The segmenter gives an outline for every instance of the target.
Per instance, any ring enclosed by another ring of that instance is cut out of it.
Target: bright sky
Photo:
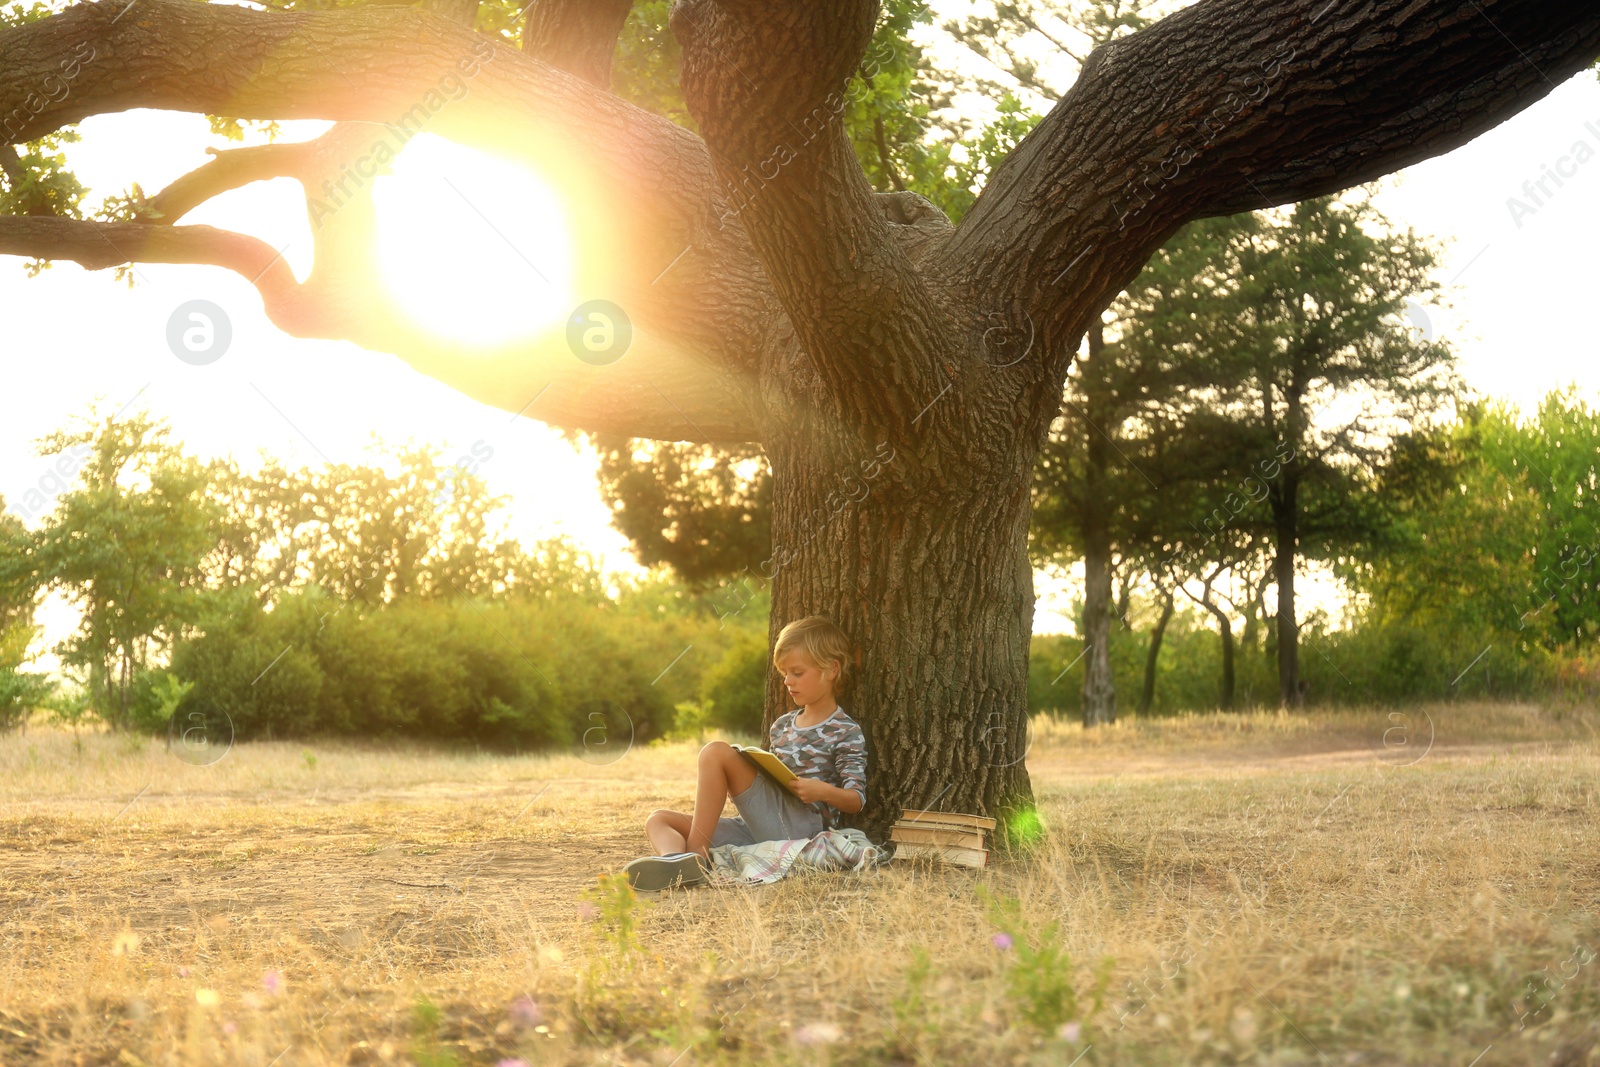
[[[14,511],[45,476],[49,463],[33,455],[31,441],[83,412],[98,393],[116,407],[133,400],[169,422],[194,454],[252,459],[259,448],[303,463],[359,461],[372,432],[396,444],[408,438],[438,446],[442,462],[493,452],[478,468],[493,490],[511,497],[510,531],[527,540],[567,532],[614,570],[636,570],[625,539],[612,530],[595,486],[593,458],[574,451],[553,429],[474,402],[391,357],[345,343],[298,340],[281,334],[265,319],[257,293],[241,277],[214,268],[141,265],[135,288],[65,262],[29,280],[18,257],[0,257],[0,312],[5,322],[7,406],[0,424],[0,492]],[[1549,390],[1575,381],[1592,398],[1600,389],[1595,337],[1584,316],[1594,299],[1593,249],[1600,224],[1600,83],[1585,73],[1499,128],[1447,156],[1408,169],[1379,198],[1391,220],[1450,242],[1440,277],[1453,283],[1453,307],[1432,312],[1432,328],[1457,344],[1468,383],[1484,393],[1530,405]],[[449,309],[491,322],[528,291],[518,282],[533,263],[557,272],[564,238],[557,210],[532,180],[508,189],[505,175],[483,165],[456,165],[443,144],[426,163],[447,170],[456,192],[424,172],[393,192],[405,218],[432,212],[434,224],[409,231],[416,253],[403,274],[420,314]],[[205,162],[204,147],[217,144],[202,116],[142,111],[86,119],[68,161],[96,200],[138,182],[148,194]],[[298,185],[282,180],[241,189],[210,202],[184,219],[253,234],[275,245],[302,279],[309,269],[311,240]],[[225,308],[234,334],[226,355],[208,366],[183,362],[167,346],[168,322],[177,307],[200,298]],[[1040,579],[1037,632],[1070,631],[1059,583]],[[290,123],[284,139],[305,139],[326,127],[324,123]],[[55,607],[43,614],[49,641],[60,636],[66,617]],[[485,258],[482,277],[462,270],[468,254]],[[1510,196],[1532,209],[1512,215]],[[563,315],[568,309],[553,306],[530,313]],[[509,292],[486,283],[509,278]]]

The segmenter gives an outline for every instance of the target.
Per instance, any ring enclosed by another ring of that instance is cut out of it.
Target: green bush
[[[54,685],[48,678],[0,666],[0,733],[14,728],[24,721],[33,709],[43,705],[54,691]]]
[[[703,702],[711,705],[710,719],[713,724],[724,729],[758,737],[762,735],[766,678],[773,669],[764,633],[746,631],[737,634],[721,659],[706,671],[701,694]]]
[[[55,684],[47,677],[19,670],[27,661],[27,648],[36,631],[35,627],[19,620],[12,625],[0,630],[0,732],[8,731],[23,722],[34,709],[44,705],[55,692]]]
[[[149,733],[156,733],[168,731],[176,711],[184,702],[193,685],[182,681],[169,670],[159,669],[141,672],[134,678],[130,708],[130,724],[134,729]]]
[[[411,600],[364,612],[314,589],[284,595],[270,610],[248,606],[211,619],[203,635],[181,642],[173,652],[171,674],[192,687],[177,710],[227,714],[239,739],[332,736],[408,737],[468,741],[500,749],[583,744],[592,749],[664,736],[673,726],[676,705],[702,689],[704,666],[728,661],[730,643],[744,640],[742,630],[718,630],[714,618],[693,614],[645,619],[612,603],[569,597],[497,600]],[[141,717],[146,729],[156,729],[155,714]]]
[[[1573,699],[1593,699],[1600,694],[1600,674],[1577,648],[1551,653],[1534,644],[1488,627],[1467,628],[1359,618],[1349,629],[1331,630],[1319,612],[1301,622],[1299,663],[1310,706],[1389,706],[1424,700],[1480,699],[1515,700],[1552,692]],[[1221,659],[1220,636],[1192,614],[1179,611],[1172,620],[1163,642],[1151,715],[1217,708],[1220,689]],[[1029,712],[1076,719],[1080,712],[1084,663],[1078,638],[1059,635],[1035,635],[1029,663]],[[1260,630],[1252,642],[1235,635],[1235,709],[1277,705],[1278,698],[1275,647]],[[1149,638],[1147,629],[1128,631],[1113,623],[1111,657],[1119,715],[1134,714],[1140,690]]]

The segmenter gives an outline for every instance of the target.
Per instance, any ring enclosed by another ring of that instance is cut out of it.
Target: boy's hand
[[[833,787],[819,779],[799,777],[787,783],[790,790],[801,800],[806,803],[812,803],[818,801],[829,801]]]

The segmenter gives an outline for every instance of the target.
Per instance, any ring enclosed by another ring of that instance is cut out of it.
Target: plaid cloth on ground
[[[852,828],[823,831],[809,839],[763,841],[748,845],[721,845],[709,850],[714,867],[712,881],[724,884],[770,884],[799,869],[843,870],[859,871],[886,862],[883,850],[873,845],[862,831]]]

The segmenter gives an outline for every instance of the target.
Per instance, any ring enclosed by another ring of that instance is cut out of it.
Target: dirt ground
[[[1213,964],[1229,995],[1198,987],[1131,1027],[1124,997],[1102,1011],[1101,1056],[1123,1004],[1119,1039],[1153,1041],[1147,1062],[1256,1062],[1246,1050],[1295,1063],[1296,1027],[1326,1043],[1350,1023],[1339,1000],[1425,979],[1396,977],[1451,958],[1451,974],[1482,997],[1437,992],[1460,1016],[1462,1048],[1504,1024],[1523,977],[1600,941],[1600,814],[1589,725],[1483,740],[1462,721],[1425,748],[1385,746],[1381,716],[1367,726],[1162,733],[1076,744],[1064,736],[1037,737],[1028,764],[1052,840],[1046,860],[976,872],[899,865],[858,875],[791,879],[778,886],[663,894],[636,921],[658,985],[698,989],[673,1011],[720,1014],[715,1038],[685,1038],[703,1062],[812,1062],[816,1048],[763,1039],[740,1028],[801,1026],[795,1003],[836,1014],[841,1031],[903,1029],[884,959],[900,983],[913,942],[946,946],[952,1018],[929,1017],[922,1040],[939,1049],[952,1033],[994,1035],[995,1048],[931,1062],[1048,1063],[1069,1048],[1025,1032],[972,893],[980,883],[1063,925],[1064,944],[1086,961],[1095,949],[1116,955],[1119,984],[1184,937],[1215,950],[1207,924],[1226,923],[1254,963]],[[653,749],[601,767],[574,758],[455,756],[354,746],[242,745],[213,767],[177,766],[158,744],[37,734],[0,740],[0,1063],[496,1063],[509,1050],[549,1062],[666,1063],[648,1026],[596,1001],[605,942],[594,917],[596,879],[646,850],[640,824],[653,807],[687,805],[695,745]],[[1541,1018],[1570,1045],[1567,1063],[1600,1062],[1600,1044],[1576,1045],[1581,1008],[1600,1005],[1599,966],[1586,966]],[[1376,1018],[1350,1063],[1429,1062],[1420,1049],[1444,1049],[1408,1015],[1405,1024]],[[549,1025],[544,1053],[507,1029],[506,1005],[521,988],[536,992]],[[450,1058],[429,1060],[406,1009],[429,996],[444,1006]],[[732,1027],[726,1002],[738,973],[779,975]],[[836,1062],[919,1062],[925,1054],[888,1033],[876,1054],[854,1059],[826,1040]],[[816,922],[839,930],[836,957],[814,960]],[[1517,1043],[1517,1063],[1546,1062],[1548,1051]],[[695,970],[704,952],[717,954],[722,970]],[[1480,928],[1486,893],[1494,898],[1489,935]],[[1301,1003],[1280,1019],[1265,1003]],[[613,1000],[645,995],[614,983]],[[1319,1032],[1303,1013],[1329,1018]]]
[[[408,788],[314,789],[304,796],[187,790],[178,796],[147,790],[128,802],[141,812],[109,823],[86,815],[86,808],[107,808],[116,798],[73,796],[30,802],[25,814],[0,817],[0,846],[6,858],[0,888],[1,931],[14,934],[18,926],[72,928],[86,916],[120,915],[133,930],[186,932],[195,922],[247,931],[289,931],[334,953],[376,936],[444,960],[470,948],[470,940],[447,932],[462,921],[515,914],[523,921],[558,926],[578,920],[575,902],[596,878],[649,851],[640,826],[648,809],[692,801],[663,794],[629,798],[633,820],[615,818],[591,831],[563,827],[546,834],[534,828],[570,798],[615,788],[615,778],[561,777],[534,787],[425,782]],[[1163,753],[1086,756],[1051,751],[1029,761],[1036,788],[1048,795],[1067,785],[1108,779],[1270,775],[1371,765],[1374,750],[1334,738],[1320,751],[1314,738],[1258,752]],[[1440,761],[1480,758],[1504,747],[1492,744],[1437,745],[1430,757]]]

